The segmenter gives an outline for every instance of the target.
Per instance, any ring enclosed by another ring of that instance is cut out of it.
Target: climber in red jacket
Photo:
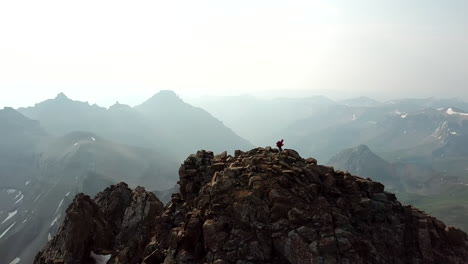
[[[277,142],[276,145],[278,148],[281,153],[282,151],[282,147],[285,145],[283,143],[284,139],[282,139],[282,140]]]

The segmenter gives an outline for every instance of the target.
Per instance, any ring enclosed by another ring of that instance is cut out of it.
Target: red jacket
[[[278,147],[283,147],[284,144],[283,143],[284,140],[280,140],[282,141],[278,141],[276,144],[277,147],[280,148]]]

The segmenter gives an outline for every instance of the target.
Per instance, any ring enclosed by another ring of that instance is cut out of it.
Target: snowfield
[[[13,226],[17,223],[15,222],[7,228],[0,236],[1,239]]]
[[[111,257],[111,255],[98,255],[93,252],[90,253],[91,258],[93,258],[95,260],[96,264],[106,264],[109,260]]]
[[[9,263],[10,264],[18,264],[21,260],[21,259],[17,257],[18,258],[16,258]]]
[[[13,217],[17,214],[17,210],[14,211],[9,213],[8,214],[8,215],[6,219],[1,223],[0,224],[3,224],[4,223]]]
[[[452,107],[451,109],[450,107],[446,112],[447,114],[452,115],[457,115],[468,116],[468,113],[464,113],[453,111]]]

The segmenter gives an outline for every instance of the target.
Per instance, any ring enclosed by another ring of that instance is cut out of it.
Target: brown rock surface
[[[139,187],[132,191],[125,183],[119,183],[108,188],[99,194],[93,199],[86,195],[82,194],[77,195],[67,210],[66,217],[57,234],[36,257],[34,263],[96,263],[92,255],[103,255],[112,257],[109,263],[140,263],[143,257],[144,249],[150,238],[155,226],[155,216],[162,214],[163,210],[163,205],[155,195]]]
[[[258,148],[247,152],[237,151],[234,157],[223,154],[215,157],[212,152],[200,151],[188,157],[180,169],[180,193],[174,194],[171,201],[163,210],[156,198],[140,189],[132,191],[125,186],[118,185],[107,189],[93,200],[83,195],[76,197],[58,234],[36,258],[36,263],[95,263],[89,256],[90,252],[113,255],[107,263],[273,263],[433,263],[465,263],[468,258],[468,237],[464,232],[446,225],[416,208],[401,205],[393,194],[385,192],[382,184],[318,165],[314,159],[303,160],[294,150],[285,150],[281,153],[269,148]]]

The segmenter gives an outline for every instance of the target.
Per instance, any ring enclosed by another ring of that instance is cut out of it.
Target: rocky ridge
[[[36,257],[34,263],[97,263],[100,257],[113,259],[113,263],[137,263],[144,251],[144,247],[150,238],[147,234],[154,228],[156,221],[156,216],[161,215],[163,211],[163,205],[154,194],[147,192],[143,188],[139,187],[132,191],[124,182],[113,186],[100,193],[93,199],[86,195],[82,194],[77,195],[67,210],[65,219],[57,234]]]
[[[468,236],[458,229],[451,227],[411,206],[405,206],[398,202],[394,194],[386,192],[382,184],[327,167],[318,165],[315,159],[303,159],[293,149],[280,152],[268,147],[254,149],[247,152],[236,151],[235,156],[202,151],[188,157],[180,168],[180,192],[172,195],[172,199],[164,208],[154,195],[139,187],[133,191],[124,184],[113,186],[98,194],[94,200],[82,194],[78,195],[67,210],[67,216],[58,233],[36,257],[35,263],[237,263],[450,263],[463,263],[468,257]]]

